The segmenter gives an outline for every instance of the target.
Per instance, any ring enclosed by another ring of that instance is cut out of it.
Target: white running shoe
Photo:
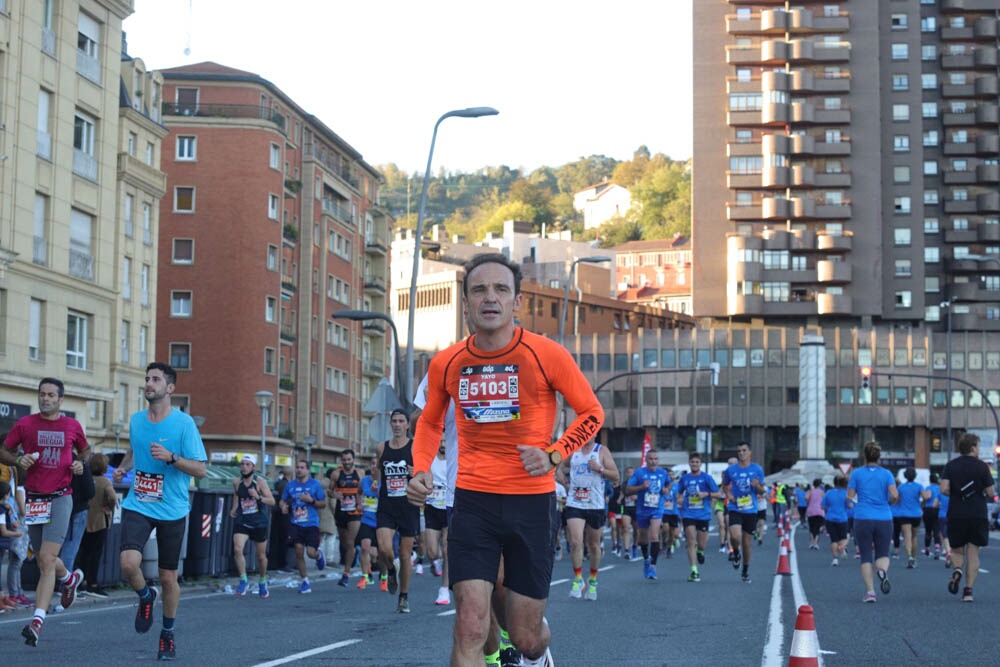
[[[447,605],[451,603],[450,596],[450,590],[446,587],[440,587],[438,593],[435,603],[437,605]]]

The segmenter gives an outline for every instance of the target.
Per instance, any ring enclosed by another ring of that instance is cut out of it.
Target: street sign
[[[849,476],[853,467],[851,462],[841,462],[837,465],[844,476]]]

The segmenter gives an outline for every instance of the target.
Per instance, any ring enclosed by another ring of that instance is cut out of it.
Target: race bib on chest
[[[406,495],[407,485],[407,479],[404,475],[399,477],[391,477],[386,480],[386,491],[388,497],[401,497]]]
[[[137,471],[135,475],[134,492],[138,501],[143,502],[160,502],[163,500],[164,478],[164,474],[152,474],[141,471]]]
[[[573,497],[575,501],[584,502],[588,502],[590,495],[590,488],[574,487],[573,490]]]
[[[346,495],[341,498],[340,503],[341,511],[348,512],[354,511],[357,506],[356,496],[352,495]]]
[[[467,420],[483,423],[503,422],[520,419],[519,388],[518,368],[517,364],[495,365],[479,365],[465,366],[460,370],[459,391],[459,406]]]
[[[240,500],[241,513],[245,515],[255,513],[259,510],[258,509],[256,499],[250,498],[245,498]]]
[[[52,511],[52,500],[29,500],[26,504],[26,510],[25,521],[26,525],[42,525],[50,523]]]
[[[377,497],[365,496],[363,502],[364,507],[365,511],[373,512],[377,510],[378,502]]]
[[[688,507],[692,509],[699,509],[704,507],[704,499],[696,495],[692,495],[688,497]]]
[[[445,498],[445,493],[446,489],[442,486],[435,486],[429,499],[430,502],[443,502]]]
[[[752,509],[753,505],[752,496],[741,496],[737,498],[737,507],[742,510],[747,509]]]
[[[672,510],[674,507],[674,500],[673,500],[669,498],[665,498],[664,501],[664,509],[668,510]]]
[[[308,508],[304,506],[300,506],[293,508],[293,519],[294,523],[299,524],[303,524],[307,522],[309,518]]]
[[[644,504],[646,507],[657,508],[659,507],[660,497],[660,492],[652,493],[647,492],[644,496]]]

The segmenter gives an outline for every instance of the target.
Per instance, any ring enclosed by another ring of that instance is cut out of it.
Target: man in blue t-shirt
[[[132,414],[129,426],[130,449],[114,473],[114,481],[120,484],[125,472],[134,468],[132,488],[122,503],[121,545],[120,564],[123,578],[140,597],[134,628],[139,633],[146,633],[152,625],[152,610],[158,592],[147,585],[141,567],[144,547],[152,531],[156,530],[159,575],[163,598],[163,626],[159,640],[158,660],[170,660],[175,657],[174,625],[180,594],[177,576],[186,518],[191,509],[188,494],[191,477],[203,478],[207,473],[207,456],[197,427],[191,416],[171,406],[171,397],[176,387],[176,371],[166,363],[152,362],[146,369],[144,393],[149,409]]]
[[[712,477],[701,470],[702,460],[699,452],[691,452],[689,456],[689,472],[682,476],[678,484],[678,498],[679,512],[684,529],[691,572],[688,578],[688,582],[700,582],[699,565],[705,562],[704,550],[707,543],[709,524],[711,517],[711,498],[724,498],[723,494]]]
[[[744,441],[737,445],[737,463],[730,465],[723,473],[722,482],[727,500],[727,506],[731,552],[730,559],[734,569],[742,568],[741,580],[746,583],[750,583],[749,568],[753,538],[757,522],[757,495],[763,493],[764,475],[762,468],[751,460],[751,445]]]
[[[644,467],[637,469],[628,481],[624,491],[626,495],[638,494],[636,502],[636,523],[638,530],[637,539],[644,558],[644,567],[643,576],[648,579],[656,580],[656,564],[659,551],[659,536],[663,510],[663,492],[669,485],[669,481],[667,471],[658,467],[658,453],[651,449],[646,455]]]
[[[321,484],[310,476],[308,464],[303,459],[296,462],[295,477],[283,489],[280,505],[282,513],[290,515],[288,543],[294,545],[299,573],[302,580],[299,589],[300,594],[311,594],[311,587],[306,573],[305,554],[316,561],[317,569],[322,570],[326,567],[323,551],[319,548],[319,518],[318,509],[323,507],[326,497]]]

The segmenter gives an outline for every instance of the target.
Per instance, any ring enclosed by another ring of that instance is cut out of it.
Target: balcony
[[[1000,192],[994,191],[978,195],[976,199],[977,207],[980,212],[989,213],[996,213],[1000,212]]]
[[[762,314],[764,306],[764,300],[763,295],[755,294],[746,294],[744,295],[737,295],[730,297],[729,302],[728,315],[733,316]]]
[[[98,163],[95,157],[84,151],[74,148],[73,159],[73,173],[80,176],[96,182],[98,178]]]
[[[296,334],[294,326],[289,324],[283,324],[280,329],[280,336],[281,340],[285,342],[294,343],[296,339]]]
[[[764,274],[763,264],[759,262],[737,262],[733,268],[733,273],[730,277],[730,282],[734,281],[739,282],[749,281],[760,282]]]
[[[973,66],[978,69],[995,69],[1000,61],[997,49],[994,45],[992,48],[977,48],[973,54]]]
[[[77,72],[84,77],[98,85],[101,85],[101,64],[98,59],[82,51],[77,50]]]
[[[299,241],[299,232],[297,228],[290,223],[284,223],[282,231],[282,240],[292,247]]]
[[[47,266],[47,241],[45,237],[33,236],[33,263],[43,266]]]
[[[852,248],[852,236],[848,234],[832,234],[821,231],[817,232],[816,241],[817,250],[827,252],[849,252]]]
[[[978,242],[978,235],[976,229],[966,229],[962,230],[950,229],[946,229],[944,232],[944,238],[946,243],[963,243],[965,244]]]
[[[949,299],[958,301],[987,302],[1000,302],[1000,291],[987,289],[978,282],[969,282],[967,283],[953,283],[948,286],[948,291]]]
[[[979,224],[977,227],[977,241],[985,243],[995,244],[1000,243],[1000,224]]]
[[[996,99],[1000,90],[1000,86],[998,86],[998,80],[997,76],[991,75],[982,75],[977,78],[974,83],[974,95],[977,97],[992,99]]]
[[[849,295],[841,294],[818,293],[816,296],[816,312],[820,315],[849,314],[852,312],[852,299]]]
[[[995,40],[998,36],[998,20],[994,17],[982,17],[977,19],[973,26],[973,38],[977,40]]]
[[[948,214],[973,214],[978,211],[976,201],[965,199],[956,200],[956,199],[944,200],[944,212]]]
[[[39,130],[37,133],[37,137],[36,154],[44,159],[51,160],[52,150],[52,137],[50,133]]]
[[[997,123],[1000,123],[1000,109],[997,104],[988,104],[984,103],[977,106],[975,110],[975,121],[977,125],[984,125],[989,127],[995,131]]]
[[[952,142],[945,142],[943,146],[943,153],[947,156],[966,156],[975,155],[977,151],[976,145],[971,142],[956,143]]]
[[[387,241],[379,234],[370,232],[365,235],[365,252],[367,253],[386,256],[388,248]]]
[[[130,155],[126,152],[120,152],[117,156],[117,172],[119,180],[126,180],[132,184],[139,185],[156,196],[161,198],[166,192],[166,177],[165,173]]]
[[[273,125],[283,133],[285,129],[285,117],[276,111],[257,105],[225,104],[200,104],[194,105],[186,103],[181,104],[162,102],[162,112],[164,116],[202,117],[209,118],[263,120]]]
[[[323,213],[331,216],[349,225],[353,224],[350,208],[331,198],[323,198],[321,208]]]
[[[762,33],[762,21],[760,16],[747,19],[741,18],[734,15],[727,15],[726,20],[727,33],[733,35],[752,35]]]
[[[297,291],[297,286],[294,277],[289,275],[281,275],[281,289],[287,292],[293,293]]]
[[[974,273],[979,271],[980,267],[979,263],[977,260],[965,258],[953,258],[955,257],[946,259],[945,264],[946,270],[953,273]]]
[[[976,181],[981,184],[990,183],[996,184],[996,183],[1000,182],[1000,167],[996,164],[981,164],[976,166]]]
[[[70,276],[89,281],[94,281],[94,258],[90,253],[78,250],[70,249],[69,254],[69,261],[68,272]]]
[[[788,199],[776,197],[767,197],[762,200],[760,209],[761,217],[768,220],[775,219],[786,219],[791,217],[792,211],[791,203]]]
[[[381,358],[373,357],[363,357],[362,362],[362,370],[364,375],[368,377],[380,378],[385,376],[385,365]]]
[[[967,185],[976,183],[976,172],[969,170],[964,171],[946,171],[943,175],[943,182],[947,185]]]
[[[279,390],[286,391],[290,392],[295,390],[296,384],[294,380],[291,376],[282,376],[279,381]]]
[[[386,292],[386,283],[384,277],[378,276],[366,275],[364,278],[363,288],[365,293],[371,293],[380,295],[384,295]]]
[[[761,206],[733,204],[727,205],[727,219],[731,221],[755,221],[764,219],[762,216],[762,210]]]
[[[314,143],[309,143],[305,149],[305,157],[319,162],[325,170],[347,184],[352,188],[356,190],[358,186],[358,180],[356,176],[352,174],[350,167],[344,163],[344,159],[334,151],[329,150],[322,146]]]
[[[845,284],[851,282],[852,278],[852,265],[845,262],[836,262],[828,260],[821,260],[817,262],[816,269],[817,281],[826,284]]]
[[[983,154],[987,155],[1000,153],[1000,135],[996,132],[984,132],[975,137],[976,153]]]

